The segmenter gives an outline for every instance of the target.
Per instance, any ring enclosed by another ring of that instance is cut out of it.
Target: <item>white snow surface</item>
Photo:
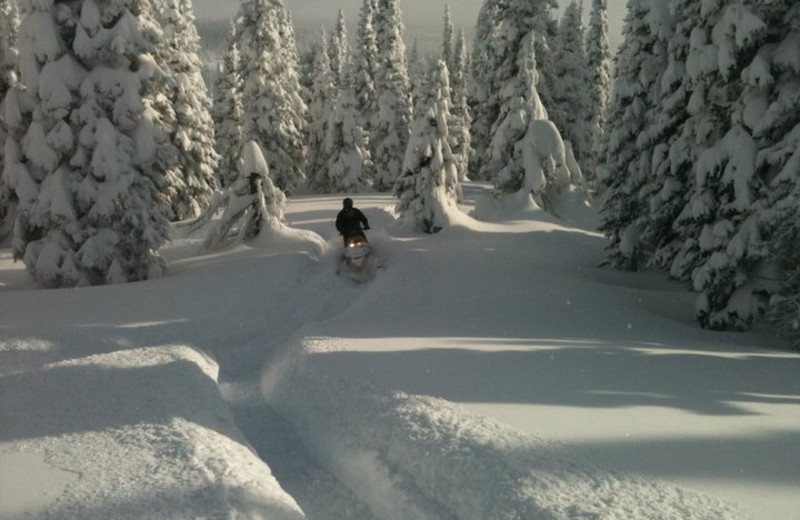
[[[591,226],[591,210],[571,191],[555,202],[560,220],[530,204],[487,202],[488,184],[465,182],[466,212],[479,205],[481,220],[465,216],[436,235],[421,235],[396,223],[389,194],[363,194],[352,197],[371,222],[369,237],[384,266],[371,281],[359,283],[335,276],[341,241],[332,226],[341,198],[306,194],[289,199],[285,218],[296,232],[209,254],[199,252],[203,239],[178,226],[163,253],[171,268],[163,279],[119,285],[61,290],[37,290],[7,249],[0,249],[0,519],[404,519],[800,519],[800,356],[763,330],[742,334],[702,331],[692,319],[694,294],[656,274],[616,272],[602,267],[605,241]],[[308,248],[308,237],[315,233],[326,248]]]

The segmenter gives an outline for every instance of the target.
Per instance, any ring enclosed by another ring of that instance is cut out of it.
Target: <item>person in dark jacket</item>
[[[367,239],[362,231],[370,229],[367,218],[361,211],[353,206],[353,200],[346,197],[343,201],[343,209],[338,213],[335,224],[338,231],[343,237],[346,246],[348,236],[359,235]]]

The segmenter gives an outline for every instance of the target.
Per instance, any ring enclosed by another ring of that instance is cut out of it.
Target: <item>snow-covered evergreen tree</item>
[[[12,247],[16,258],[21,258],[37,283],[49,286],[70,286],[143,280],[160,275],[163,265],[157,251],[167,238],[167,224],[156,184],[159,172],[152,168],[159,144],[157,115],[149,111],[144,101],[152,94],[158,71],[150,54],[155,16],[148,3],[86,0],[71,4],[72,10],[65,3],[24,2],[19,44],[21,82],[31,101],[31,119],[20,141],[6,146],[10,185],[19,199]]]
[[[561,131],[563,138],[571,142],[576,158],[580,164],[586,164],[592,152],[585,122],[589,113],[588,84],[589,80],[586,73],[586,55],[584,47],[585,31],[583,25],[582,1],[572,0],[565,10],[559,29],[555,52],[553,86],[553,105],[547,109],[550,118]]]
[[[297,52],[293,29],[282,0],[247,0],[242,3],[238,14],[236,39],[240,47],[240,76],[242,80],[243,131],[245,139],[255,141],[264,151],[269,162],[269,170],[273,180],[280,189],[289,192],[304,183],[306,158],[304,143],[307,107],[301,95]]]
[[[360,13],[357,40],[354,47],[352,80],[356,101],[356,109],[361,115],[361,123],[366,132],[370,133],[377,106],[377,102],[375,86],[375,79],[377,63],[377,44],[373,21],[375,14],[375,0],[364,0]]]
[[[536,60],[539,79],[536,87],[542,102],[548,110],[555,105],[554,98],[557,79],[555,69],[555,54],[559,32],[559,24],[556,15],[557,1],[546,1],[533,19],[533,29],[536,36],[534,43],[536,54]]]
[[[441,58],[445,63],[449,71],[453,69],[453,57],[454,35],[454,27],[452,21],[451,13],[449,3],[445,8],[443,27],[443,33],[441,53],[440,52]]]
[[[403,155],[410,133],[410,125],[412,114],[411,95],[405,53],[404,28],[398,0],[378,0],[375,20],[376,38],[378,53],[375,82],[378,110],[371,130],[373,157],[376,169],[375,186],[378,190],[390,190],[402,171]]]
[[[8,91],[17,85],[17,41],[19,29],[19,16],[15,0],[0,0],[0,146],[4,146],[7,134],[7,129],[4,104],[4,100]],[[0,157],[0,242],[7,235],[10,230],[12,207],[14,203],[12,194],[4,175],[4,152]]]
[[[693,89],[691,77],[687,72],[687,63],[691,48],[691,34],[700,15],[700,3],[696,0],[671,0],[667,9],[662,9],[653,15],[652,29],[666,48],[666,62],[655,90],[657,96],[655,109],[647,127],[638,137],[637,144],[640,150],[647,150],[646,156],[650,158],[648,181],[640,190],[639,198],[648,202],[639,218],[641,231],[639,246],[648,257],[648,265],[668,270],[683,246],[683,239],[675,230],[675,223],[686,205],[693,180],[692,169],[706,138],[694,132],[694,121],[690,119],[692,110],[699,110],[692,105],[690,97]]]
[[[489,40],[478,44],[477,65],[485,70],[479,71],[474,67],[476,74],[473,79],[477,83],[475,92],[478,97],[474,102],[477,106],[484,105],[475,115],[475,124],[476,153],[481,153],[482,148],[487,156],[480,161],[479,178],[495,179],[499,172],[496,151],[487,149],[497,137],[497,130],[506,118],[503,106],[509,100],[508,85],[519,82],[520,66],[527,58],[528,50],[524,48],[527,41],[538,48],[547,49],[546,41],[552,28],[552,12],[557,4],[552,0],[511,0],[500,2],[488,0],[481,12],[482,18],[479,23],[490,24],[486,29],[479,25],[478,36]],[[489,142],[481,142],[488,137]]]
[[[298,50],[298,67],[301,91],[301,96],[306,105],[310,105],[312,98],[311,90],[313,82],[314,70],[313,71],[314,61],[320,42],[318,38],[312,40]],[[323,26],[319,33],[326,32]]]
[[[800,194],[795,191],[783,199],[775,209],[779,218],[778,225],[769,226],[774,232],[770,252],[775,260],[774,269],[762,271],[762,276],[768,277],[766,281],[778,286],[770,300],[769,317],[779,333],[791,340],[794,348],[800,349],[800,227],[797,223],[800,219]]]
[[[333,192],[348,193],[356,193],[372,186],[372,162],[368,144],[367,135],[361,123],[361,115],[357,109],[356,96],[350,81],[351,74],[345,74],[341,91],[329,119],[325,144],[325,154],[327,158],[327,189]]]
[[[767,44],[768,28],[760,13],[739,2],[728,1],[713,6],[704,4],[701,10],[702,25],[693,32],[693,52],[700,53],[700,70],[704,72],[716,64],[716,72],[701,75],[705,80],[698,85],[695,94],[705,92],[705,105],[710,105],[713,113],[723,114],[714,130],[698,129],[711,133],[719,132],[723,135],[700,155],[694,169],[695,176],[692,196],[680,220],[683,236],[691,236],[695,241],[692,277],[694,288],[701,293],[697,303],[697,316],[703,326],[714,328],[746,328],[764,308],[752,272],[765,254],[759,227],[757,203],[766,181],[757,171],[756,164],[758,146],[752,134],[752,127],[758,118],[752,116],[764,106],[760,99],[751,104],[746,85],[760,84],[768,74],[759,48]]]
[[[799,280],[798,177],[800,162],[800,5],[787,0],[706,2],[699,0],[672,0],[668,5],[631,0],[625,39],[619,55],[607,142],[603,182],[608,197],[604,213],[606,231],[612,238],[612,259],[616,265],[640,265],[645,257],[650,265],[668,268],[675,278],[689,279],[700,294],[695,309],[703,327],[744,329],[762,315],[770,295],[781,289],[774,299],[773,318],[786,333],[797,337]]]
[[[308,150],[309,178],[314,188],[324,191],[330,191],[331,185],[328,169],[328,155],[326,151],[326,144],[329,121],[338,99],[338,94],[336,84],[336,74],[331,68],[327,46],[324,35],[322,39],[315,47],[314,72],[311,101],[309,108],[309,117],[307,146]]]
[[[430,88],[427,94],[416,107],[412,133],[404,158],[402,175],[398,179],[393,191],[399,200],[396,209],[402,220],[411,223],[424,233],[435,233],[448,226],[458,208],[461,193],[455,161],[450,149],[448,137],[449,101],[449,84],[446,64],[440,59],[431,75]]]
[[[236,29],[232,25],[227,42],[227,49],[223,57],[214,90],[215,96],[212,112],[214,123],[217,148],[220,157],[219,164],[219,180],[222,187],[230,186],[238,177],[241,167],[241,152],[244,144],[243,129],[243,109],[241,95],[241,81],[239,69],[240,58],[238,45],[235,40]]]
[[[333,74],[334,84],[338,88],[343,84],[344,76],[349,69],[349,65],[351,60],[351,52],[344,12],[341,8],[338,14],[337,23],[331,35],[327,48],[330,60],[330,68]]]
[[[800,90],[800,4],[786,0],[773,5],[775,10],[765,13],[773,47],[764,46],[762,56],[768,61],[772,78],[761,85],[767,106],[766,111],[754,127],[754,135],[760,147],[757,163],[758,172],[770,184],[766,199],[759,201],[764,236],[773,237],[769,257],[758,272],[763,283],[784,278],[769,313],[780,331],[792,339],[796,348],[800,346],[800,187]]]
[[[666,66],[666,49],[650,22],[653,17],[651,2],[647,0],[628,0],[622,42],[617,55],[616,73],[609,113],[609,127],[603,140],[600,166],[597,171],[600,191],[603,203],[601,228],[610,240],[608,262],[616,268],[637,269],[643,266],[648,259],[639,243],[643,224],[640,218],[646,214],[648,201],[641,198],[641,192],[650,175],[650,152],[639,148],[638,139],[645,131],[660,99],[660,74]]]
[[[225,246],[230,240],[237,240],[243,243],[250,242],[260,235],[278,230],[283,224],[286,201],[285,194],[271,182],[268,165],[258,144],[250,141],[243,146],[241,161],[242,169],[231,185],[227,187],[223,194],[219,195],[195,224],[196,229],[208,223],[220,209],[224,209],[222,217],[216,222],[206,238],[203,246],[204,250],[217,250]]]
[[[422,55],[419,49],[418,39],[414,38],[408,58],[408,73],[412,104],[415,107],[421,98],[427,95],[427,90],[429,79],[428,75],[429,69],[428,59]]]
[[[487,156],[486,152],[491,142],[491,129],[498,117],[498,106],[494,99],[496,95],[493,73],[497,65],[499,51],[495,46],[499,31],[502,0],[486,0],[479,11],[472,51],[471,68],[471,80],[468,100],[472,115],[471,140],[473,151],[469,168],[472,178],[480,178],[481,173],[487,173],[483,166]]]
[[[493,139],[488,154],[486,168],[494,172],[496,194],[520,193],[525,196],[531,195],[540,206],[548,209],[553,197],[569,184],[578,173],[571,171],[566,156],[567,152],[559,132],[550,121],[536,89],[537,75],[535,55],[534,32],[529,32],[522,46],[519,56],[518,74],[504,85],[501,94],[500,116],[493,130]]]
[[[19,29],[19,14],[15,0],[0,0],[0,102],[2,100],[9,89],[17,85],[17,44]]]
[[[611,81],[611,56],[608,35],[607,0],[592,0],[592,6],[586,44],[587,68],[589,72],[590,104],[590,114],[588,120],[590,135],[590,144],[595,151],[602,141],[606,126],[606,114]],[[593,172],[596,161],[587,168],[590,178],[595,177]]]
[[[460,30],[456,39],[451,58],[452,68],[448,67],[451,87],[451,121],[449,130],[451,150],[454,156],[460,182],[468,179],[468,172],[471,149],[471,140],[470,131],[472,119],[468,103],[468,94],[466,72],[467,62],[466,64],[467,53],[464,32]]]
[[[178,182],[172,186],[168,194],[173,215],[179,220],[196,217],[209,202],[217,183],[215,175],[220,157],[215,150],[215,139],[213,121],[210,114],[211,102],[201,71],[202,67],[199,57],[200,45],[191,0],[165,0],[161,8],[160,19],[163,35],[158,46],[156,56],[162,69],[169,74],[167,100],[174,115],[166,129],[177,152],[174,177]]]

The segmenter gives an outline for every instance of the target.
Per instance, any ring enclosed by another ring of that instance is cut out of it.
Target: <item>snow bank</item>
[[[317,260],[327,255],[330,245],[319,235],[312,231],[294,228],[280,223],[276,229],[269,229],[262,232],[253,240],[246,245],[250,247],[267,250],[272,253],[278,254],[283,253],[304,253]]]
[[[551,196],[549,203],[549,210],[547,215],[543,214],[542,209],[531,194],[523,191],[515,193],[498,196],[487,194],[480,196],[476,201],[472,214],[474,218],[484,221],[497,222],[516,220],[537,220],[548,219],[548,215],[553,217],[550,221],[570,224],[584,230],[595,231],[599,228],[600,220],[597,211],[591,207],[584,189],[577,185],[572,185]]]
[[[255,455],[237,429],[216,384],[217,364],[197,351],[185,346],[164,346],[122,351],[30,367],[0,376],[3,418],[0,428],[0,481],[35,482],[37,497],[4,493],[3,511],[40,519],[175,519],[220,518],[297,520],[305,518],[296,502],[282,490],[266,465]],[[0,344],[0,352],[25,345]],[[33,345],[29,348],[44,350],[48,345]]]
[[[311,338],[289,348],[283,361],[272,366],[263,377],[262,390],[269,403],[294,424],[307,445],[322,464],[370,506],[375,515],[389,520],[458,518],[462,520],[495,518],[512,519],[687,519],[738,519],[737,512],[718,500],[663,483],[617,474],[563,456],[559,444],[526,435],[492,419],[467,413],[463,408],[442,399],[398,393],[378,392],[366,373],[350,377],[327,358],[346,349],[335,338]]]

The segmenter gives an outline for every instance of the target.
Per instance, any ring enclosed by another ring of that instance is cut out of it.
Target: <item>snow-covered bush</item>
[[[195,224],[197,230],[210,221],[219,210],[224,210],[223,214],[209,232],[203,246],[204,250],[218,250],[234,239],[243,243],[249,243],[262,233],[266,234],[279,229],[282,225],[286,201],[285,196],[273,183],[270,177],[268,164],[258,144],[250,140],[243,148],[241,156],[242,170],[231,185],[222,192],[217,192],[213,202]]]

